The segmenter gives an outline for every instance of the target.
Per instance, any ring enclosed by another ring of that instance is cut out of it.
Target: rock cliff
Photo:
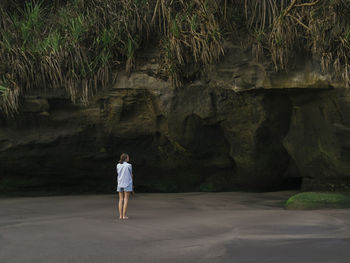
[[[145,52],[139,56],[136,69],[129,75],[119,71],[114,85],[102,89],[87,107],[72,104],[63,89],[34,90],[27,94],[19,114],[12,118],[1,116],[0,121],[0,193],[18,192],[107,192],[115,189],[115,165],[121,152],[129,152],[134,169],[136,191],[215,191],[238,190],[267,191],[294,188],[332,190],[350,188],[350,91],[338,83],[334,83],[309,63],[288,73],[275,73],[267,70],[268,66],[256,62],[236,47],[227,45],[225,58],[200,76],[196,76],[183,87],[176,89],[159,75],[157,52]]]

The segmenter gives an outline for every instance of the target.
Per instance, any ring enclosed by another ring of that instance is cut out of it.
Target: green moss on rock
[[[286,201],[285,206],[286,209],[307,210],[327,208],[350,208],[350,194],[335,193],[325,192],[304,192],[292,196]]]

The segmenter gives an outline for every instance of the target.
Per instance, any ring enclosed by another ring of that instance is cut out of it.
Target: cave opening
[[[280,189],[278,190],[301,190],[302,185],[303,177],[299,176],[297,177],[288,177],[283,180],[280,186]]]

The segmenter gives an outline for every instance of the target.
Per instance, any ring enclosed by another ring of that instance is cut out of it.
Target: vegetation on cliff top
[[[258,59],[270,60],[273,68],[277,71],[293,67],[294,59],[297,53],[308,57],[319,63],[322,72],[331,72],[336,79],[345,81],[345,85],[350,86],[350,0],[283,0],[279,1],[263,0],[131,0],[112,1],[108,0],[41,0],[18,0],[1,2],[0,10],[0,110],[9,116],[17,111],[22,95],[31,88],[65,87],[73,102],[87,103],[100,87],[106,86],[113,81],[113,72],[123,66],[129,73],[133,68],[138,51],[148,44],[158,45],[161,52],[160,75],[171,79],[174,86],[180,87],[189,79],[196,77],[224,54],[223,41],[244,42]]]

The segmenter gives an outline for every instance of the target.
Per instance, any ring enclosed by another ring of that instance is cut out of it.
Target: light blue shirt
[[[121,164],[119,162],[116,167],[117,172],[118,176],[117,178],[118,183],[118,187],[126,187],[132,184],[132,165],[128,163],[126,161]]]

